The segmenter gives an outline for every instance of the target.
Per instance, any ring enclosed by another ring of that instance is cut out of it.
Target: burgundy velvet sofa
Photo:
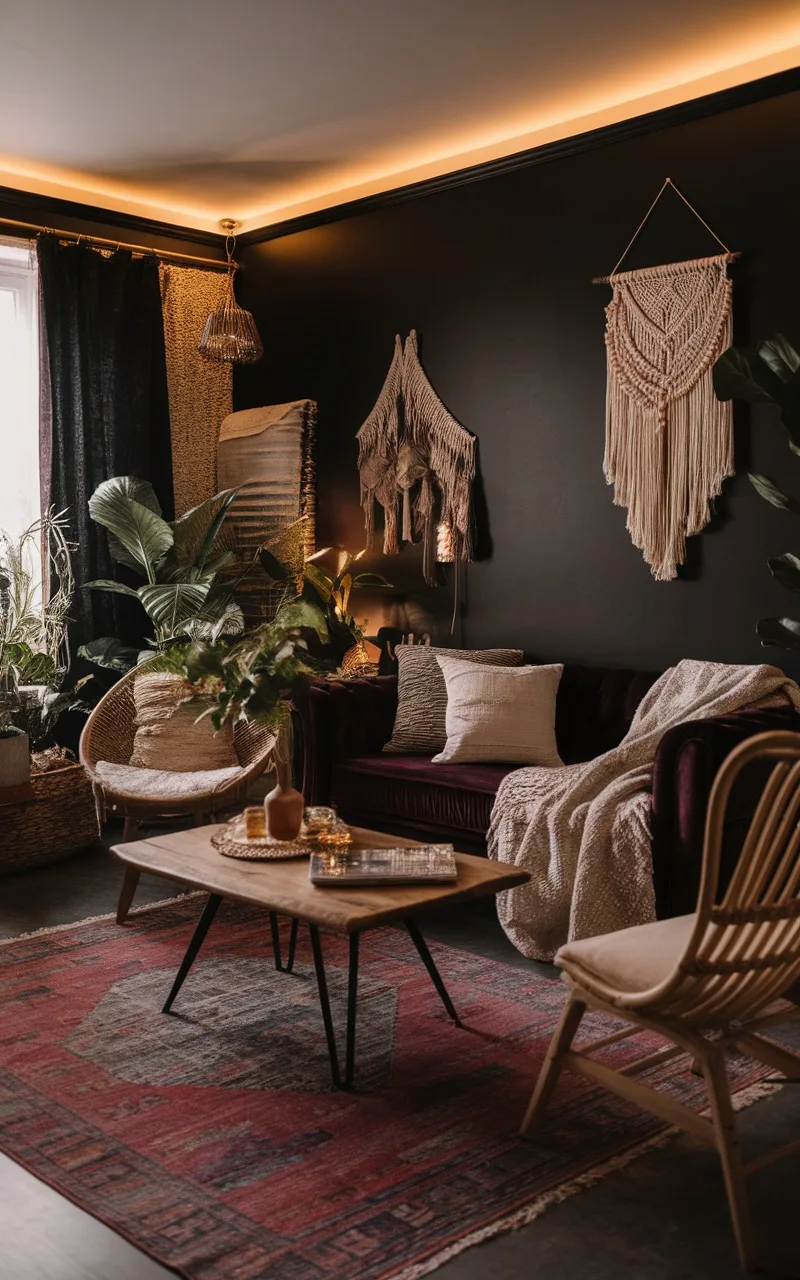
[[[495,794],[503,777],[517,766],[496,764],[435,764],[425,757],[382,754],[382,746],[391,738],[397,702],[397,676],[312,683],[295,714],[297,776],[308,804],[333,804],[346,822],[423,840],[452,841],[460,851],[483,853]],[[791,708],[777,707],[682,724],[664,734],[656,754],[652,783],[652,826],[655,891],[659,918],[694,911],[698,892],[706,807],[711,785],[722,761],[739,742],[759,732],[776,728],[800,730],[800,714]],[[638,704],[657,677],[657,673],[568,665],[564,669],[557,700],[556,734],[559,751],[566,764],[594,758],[618,744],[627,732]],[[734,794],[725,833],[723,862],[730,873],[764,779],[750,770]]]

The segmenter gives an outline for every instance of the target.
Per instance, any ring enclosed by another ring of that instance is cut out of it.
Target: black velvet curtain
[[[73,539],[77,544],[74,561],[77,590],[73,609],[75,645],[109,634],[134,645],[141,640],[144,618],[136,602],[118,595],[81,589],[81,584],[94,579],[120,576],[110,560],[105,532],[89,518],[88,501],[99,482],[116,475],[132,475],[152,482],[166,518],[174,515],[168,395],[158,265],[155,256],[134,258],[129,251],[119,250],[107,257],[84,243],[61,244],[54,234],[39,236],[41,295],[49,370],[51,430],[49,476],[43,475],[43,488],[57,509],[68,508]]]

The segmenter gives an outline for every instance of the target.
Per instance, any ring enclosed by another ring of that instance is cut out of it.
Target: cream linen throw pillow
[[[438,654],[437,659],[446,682],[447,694],[446,724],[447,740],[445,747],[433,760],[438,763],[473,762],[500,762],[524,765],[562,766],[555,739],[555,718],[556,696],[563,669],[563,664],[504,668],[467,662]]]

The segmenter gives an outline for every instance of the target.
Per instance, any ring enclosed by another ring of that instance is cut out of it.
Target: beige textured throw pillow
[[[518,667],[523,661],[523,650],[501,649],[480,651],[458,650],[422,645],[401,645],[397,647],[398,669],[398,704],[392,738],[383,748],[386,753],[430,756],[444,749],[447,738],[445,719],[447,704],[447,687],[437,659],[440,654],[459,659],[466,663],[478,663],[507,667]]]
[[[167,673],[153,673],[139,675],[134,681],[133,692],[136,711],[134,744],[130,764],[140,768],[177,772],[192,772],[231,768],[239,764],[234,748],[232,727],[228,723],[217,733],[208,717],[195,723],[203,708],[199,701],[181,702],[186,695],[186,687],[180,676]]]
[[[562,766],[555,739],[556,696],[564,665],[525,666],[509,669],[471,663],[440,655],[438,659],[446,684],[448,698],[446,716],[447,740],[444,750],[433,759],[438,763],[473,762],[500,762],[524,765]]]

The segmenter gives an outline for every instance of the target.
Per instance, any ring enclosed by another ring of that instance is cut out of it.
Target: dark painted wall
[[[792,611],[793,600],[769,578],[766,557],[800,545],[800,524],[761,502],[742,473],[750,466],[800,486],[800,466],[768,408],[737,420],[737,477],[727,485],[711,529],[690,542],[689,562],[675,583],[655,583],[625,530],[625,511],[614,507],[602,473],[605,379],[604,314],[610,291],[589,281],[611,269],[667,173],[744,259],[734,268],[737,336],[740,341],[782,330],[800,344],[800,264],[796,238],[800,208],[800,92],[791,94],[254,246],[244,251],[239,298],[254,311],[268,352],[263,364],[236,373],[238,407],[311,395],[320,403],[319,446],[320,537],[358,546],[362,543],[354,435],[377,395],[390,360],[394,331],[420,330],[424,362],[435,387],[452,412],[478,437],[493,546],[492,558],[469,567],[463,637],[469,645],[521,643],[532,655],[657,669],[685,656],[752,663],[764,657],[753,631],[759,615]],[[627,263],[634,266],[714,252],[712,239],[668,192]],[[419,582],[415,557],[384,565],[396,580]],[[440,609],[445,614],[451,602],[443,590]],[[768,659],[783,663],[780,651],[769,650]]]

